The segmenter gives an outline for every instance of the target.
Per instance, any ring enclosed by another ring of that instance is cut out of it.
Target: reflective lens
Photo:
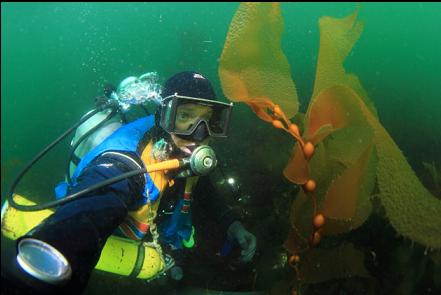
[[[231,102],[230,104],[203,99],[174,95],[164,99],[164,102],[161,117],[161,126],[170,133],[181,135],[188,135],[192,134],[201,122],[205,122],[209,132],[210,136],[219,137],[223,137],[227,136],[229,122],[232,106]]]
[[[50,245],[42,241],[31,238],[23,238],[18,245],[18,250],[17,261],[20,266],[25,272],[38,279],[51,284],[61,284],[70,279],[72,272],[70,264],[64,256],[56,249]]]

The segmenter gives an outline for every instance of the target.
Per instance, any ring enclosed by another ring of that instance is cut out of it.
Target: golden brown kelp
[[[304,139],[313,142],[316,146],[314,155],[309,163],[307,174],[304,179],[314,179],[316,183],[317,210],[326,217],[326,222],[321,230],[321,234],[333,234],[348,231],[361,225],[369,215],[371,211],[370,196],[374,186],[376,156],[373,146],[373,131],[365,119],[356,102],[352,100],[351,92],[345,94],[346,87],[336,86],[323,91],[315,101],[310,109],[307,118],[312,123],[307,123],[308,127],[304,134],[310,134]],[[313,215],[311,202],[306,192],[302,191],[294,202],[291,217],[293,227],[306,238],[311,234],[312,230],[311,216]],[[284,171],[288,178],[298,183],[292,176],[301,167],[295,163],[303,162],[303,154],[295,150],[294,158]],[[311,127],[320,120],[321,129],[317,127],[314,133]],[[322,112],[325,116],[319,116]]]
[[[357,20],[358,12],[359,8],[351,14],[341,19],[325,16],[320,18],[319,22],[320,34],[320,45],[313,94],[311,100],[312,103],[319,93],[329,87],[336,85],[345,85],[352,89],[363,99],[370,110],[376,113],[375,109],[367,94],[356,75],[346,72],[343,65],[346,58],[359,38],[364,26],[362,22]]]
[[[351,244],[344,244],[340,246],[330,249],[317,249],[303,259],[300,260],[298,265],[300,280],[304,283],[316,283],[335,278],[347,278],[355,276],[364,277],[370,277],[370,276],[364,265],[364,253],[356,248]],[[335,261],[339,261],[339,263],[335,263]]]
[[[357,19],[358,10],[343,19],[324,17],[320,19],[320,45],[314,89],[304,120],[304,133],[300,135],[298,127],[289,121],[298,109],[297,97],[286,60],[280,47],[282,22],[278,4],[242,3],[232,22],[220,61],[219,73],[224,94],[231,100],[248,103],[260,118],[289,133],[298,140],[284,172],[286,178],[302,187],[292,206],[290,219],[292,230],[284,245],[293,254],[290,260],[296,264],[315,256],[316,250],[310,251],[311,247],[318,244],[322,236],[348,232],[362,225],[372,212],[371,198],[375,190],[388,219],[398,234],[431,248],[441,249],[441,202],[430,194],[419,181],[397,146],[379,121],[375,108],[357,77],[346,72],[343,63],[361,34],[363,26]],[[316,278],[307,278],[307,268],[300,266],[298,275],[306,281],[321,278],[343,277],[346,273],[328,273],[324,267]],[[279,87],[281,82],[286,83],[286,88]],[[274,41],[268,36],[275,35]],[[291,96],[286,90],[293,91]]]
[[[343,165],[349,168],[351,154],[370,143],[372,139],[368,134],[373,133],[373,140],[378,159],[376,166],[376,179],[382,204],[385,208],[387,217],[395,229],[402,235],[429,247],[441,249],[441,203],[432,196],[420,183],[399,149],[377,119],[375,110],[355,75],[346,74],[343,65],[344,60],[358,38],[361,32],[362,25],[356,21],[357,11],[351,15],[342,19],[323,17],[320,21],[320,48],[316,79],[313,97],[306,116],[304,138],[312,137],[322,128],[331,122],[333,132],[340,127],[346,133],[337,145],[335,135],[330,139],[326,138],[326,133],[321,135],[319,139],[311,139],[316,145],[323,137],[327,155],[327,164],[328,174],[332,174],[333,166]],[[346,198],[336,199],[331,203],[329,198],[335,191],[335,184],[327,190],[322,209],[325,215],[332,218],[339,217],[343,219],[349,203],[353,207],[353,188],[346,191]],[[316,101],[327,100],[323,103],[332,106],[316,110]],[[363,220],[358,214],[366,215],[369,205],[365,205],[354,217]],[[329,206],[341,209],[330,212]],[[314,160],[309,168],[314,172]],[[357,120],[349,121],[350,116],[357,118]],[[336,163],[330,162],[337,157],[339,157]],[[317,170],[325,164],[321,161]],[[331,120],[322,119],[331,116]],[[355,132],[349,133],[350,128]],[[327,177],[321,172],[322,177]],[[352,225],[348,229],[354,229]]]
[[[220,60],[219,73],[221,83],[224,94],[233,101],[244,102],[251,106],[261,119],[269,121],[264,112],[275,103],[281,106],[289,118],[293,116],[298,112],[298,100],[295,85],[291,78],[291,69],[286,57],[281,49],[281,38],[283,30],[283,20],[280,13],[280,5],[276,3],[242,3],[235,14],[231,23]]]

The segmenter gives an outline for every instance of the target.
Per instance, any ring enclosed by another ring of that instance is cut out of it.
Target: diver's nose
[[[192,139],[196,141],[201,142],[206,139],[209,135],[207,123],[201,120],[193,133],[192,138]]]

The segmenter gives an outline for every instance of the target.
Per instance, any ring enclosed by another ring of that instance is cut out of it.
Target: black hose
[[[115,177],[108,179],[91,186],[78,192],[71,194],[67,196],[62,199],[48,202],[43,204],[37,205],[21,205],[16,203],[13,199],[12,194],[8,200],[9,204],[14,208],[18,210],[30,212],[28,211],[37,211],[46,209],[62,205],[78,199],[89,193],[93,191],[112,184],[122,180],[126,178],[129,178],[136,175],[141,174],[147,173],[147,171],[144,167],[144,169],[139,169],[127,172]]]
[[[29,212],[43,210],[63,205],[67,203],[71,202],[80,198],[91,192],[104,187],[120,181],[124,179],[132,177],[141,174],[147,173],[147,169],[143,168],[130,171],[109,179],[103,181],[77,192],[64,197],[63,199],[52,201],[43,204],[37,205],[21,205],[16,203],[13,199],[13,194],[10,195],[8,201],[11,206],[12,207],[18,210]],[[222,169],[220,170],[225,180],[225,175]],[[230,186],[231,193],[235,194]]]
[[[45,155],[56,145],[62,140],[66,137],[74,130],[77,128],[87,120],[97,113],[105,109],[114,106],[110,105],[104,105],[104,106],[97,108],[93,110],[82,118],[75,124],[67,130],[30,161],[22,170],[14,180],[9,190],[8,199],[9,204],[13,207],[18,209],[19,204],[16,203],[13,199],[14,192],[16,187],[23,177],[34,164],[38,161]]]

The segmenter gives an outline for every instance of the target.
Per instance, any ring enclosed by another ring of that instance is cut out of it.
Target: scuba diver
[[[252,261],[256,248],[256,237],[246,230],[236,215],[217,191],[210,178],[210,174],[216,166],[217,160],[213,151],[208,145],[210,138],[215,137],[226,138],[233,105],[217,101],[212,85],[205,77],[196,72],[181,72],[168,79],[163,87],[159,105],[154,115],[147,116],[125,124],[119,121],[107,122],[108,132],[103,130],[105,139],[90,142],[90,151],[85,147],[77,155],[79,160],[71,176],[71,165],[68,171],[69,176],[65,186],[58,187],[57,196],[60,200],[67,199],[80,192],[87,192],[80,197],[63,204],[51,215],[26,234],[17,240],[17,261],[22,272],[27,277],[23,281],[40,292],[50,292],[77,293],[83,291],[109,237],[114,235],[141,242],[148,242],[159,253],[163,267],[153,279],[167,273],[172,280],[179,281],[184,277],[186,250],[194,245],[194,227],[192,221],[192,202],[197,201],[224,232],[229,241],[235,241],[241,250],[240,260],[244,263]],[[173,162],[176,166],[160,170],[147,168]],[[75,142],[91,129],[79,130]],[[119,86],[119,91],[110,91],[110,96],[124,93]],[[96,184],[109,182],[105,186]],[[131,177],[118,177],[131,174]],[[119,180],[110,182],[110,178]]]

